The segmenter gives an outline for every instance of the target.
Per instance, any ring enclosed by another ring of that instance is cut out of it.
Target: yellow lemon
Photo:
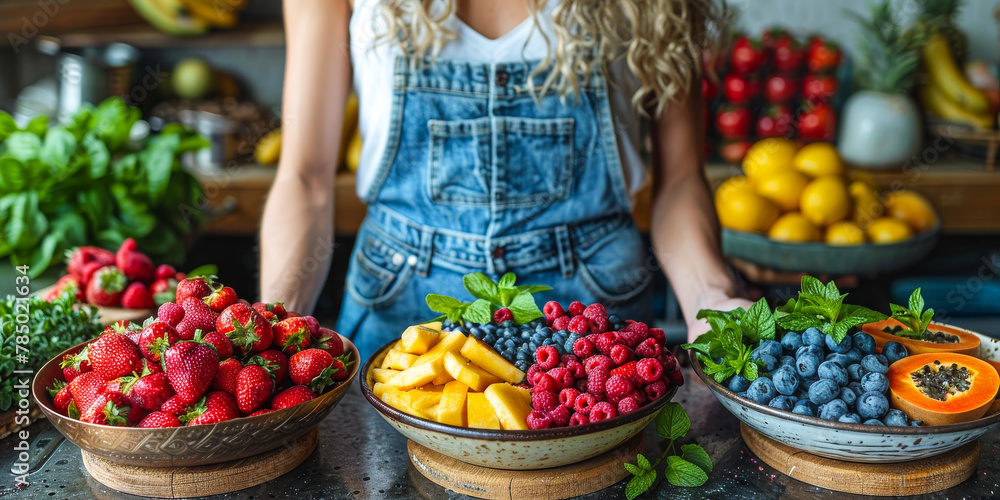
[[[742,166],[744,173],[751,181],[755,182],[777,172],[792,169],[792,161],[795,156],[797,147],[793,141],[785,138],[766,138],[757,142],[749,148],[743,159]]]
[[[814,242],[820,239],[820,230],[799,212],[788,212],[777,219],[768,231],[768,236],[774,240],[788,242]]]
[[[802,191],[810,181],[806,176],[794,170],[784,170],[769,175],[756,182],[756,193],[774,202],[781,210],[790,211],[798,209]]]
[[[916,192],[908,190],[900,190],[888,194],[885,198],[885,204],[886,214],[906,222],[914,232],[918,233],[926,231],[934,227],[937,223],[938,219],[935,211],[928,200]]]
[[[743,231],[765,232],[778,216],[779,210],[772,202],[758,195],[751,190],[740,189],[727,192],[722,196],[716,194],[715,204],[721,225],[727,228]]]
[[[827,243],[831,245],[844,246],[860,245],[866,241],[865,232],[860,226],[852,222],[846,221],[841,221],[830,225],[826,230],[825,239]]]
[[[832,175],[817,178],[810,182],[803,190],[800,201],[800,211],[809,221],[818,226],[826,226],[844,219],[850,214],[851,202],[847,189],[841,177]]]
[[[877,191],[878,187],[877,183],[872,175],[865,171],[853,169],[847,172],[847,178],[850,183],[858,182],[859,181],[869,186],[873,190]]]
[[[723,181],[716,190],[715,193],[716,198],[728,196],[727,195],[737,191],[747,191],[754,192],[755,190],[753,185],[747,177],[743,176],[733,176]]]
[[[895,243],[912,237],[913,233],[909,225],[899,219],[892,217],[883,217],[872,221],[866,229],[866,234],[871,241],[877,244]]]
[[[880,217],[886,212],[877,192],[869,185],[863,181],[858,180],[851,183],[848,188],[848,191],[853,203],[853,209],[851,218],[855,223],[863,228],[867,226],[871,221]]]
[[[793,161],[793,165],[795,169],[804,174],[814,178],[831,175],[842,175],[844,172],[844,166],[840,156],[835,146],[828,142],[815,142],[802,147],[795,155]]]
[[[282,138],[282,133],[280,128],[271,131],[259,140],[255,148],[255,158],[258,163],[264,165],[269,165],[277,163],[280,158]]]

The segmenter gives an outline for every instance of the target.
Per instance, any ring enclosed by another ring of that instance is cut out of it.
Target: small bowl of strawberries
[[[117,463],[127,464],[139,461],[148,467],[196,466],[231,461],[259,454],[291,442],[313,429],[342,400],[359,369],[359,352],[347,338],[319,325],[317,319],[285,310],[281,303],[249,303],[209,275],[179,280],[174,301],[165,303],[141,325],[125,320],[109,325],[98,338],[71,348],[44,365],[31,383],[36,402],[51,423],[69,440],[87,452]]]

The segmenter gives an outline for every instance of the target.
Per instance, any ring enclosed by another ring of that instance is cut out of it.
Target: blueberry
[[[886,357],[889,364],[891,364],[909,355],[907,348],[898,342],[890,341],[885,344],[882,349],[882,354]]]
[[[488,333],[496,333],[497,328],[496,325],[492,324],[493,323],[489,323],[481,326],[481,330],[482,329]]]
[[[846,367],[850,382],[851,381],[860,381],[864,374],[867,373],[863,368],[860,363],[849,364],[847,368]]]
[[[806,393],[811,386],[819,379],[811,376],[811,378],[800,378],[800,388],[801,392]]]
[[[826,357],[826,361],[833,362],[842,367],[845,368],[854,362],[850,357],[844,354],[836,353],[832,353]]]
[[[804,345],[814,345],[822,347],[825,345],[825,335],[819,329],[812,327],[805,330],[802,334],[802,341]]]
[[[750,386],[751,382],[741,375],[737,374],[730,378],[728,385],[729,390],[737,393],[746,391]]]
[[[764,354],[760,356],[759,361],[763,363],[764,369],[767,373],[775,370],[779,364],[778,359],[768,354]]]
[[[773,372],[772,376],[773,384],[777,392],[783,395],[789,396],[794,394],[800,386],[800,380],[794,368],[783,365]]]
[[[810,401],[817,405],[829,402],[835,398],[840,394],[840,387],[834,380],[828,379],[821,379],[809,386],[808,395]]]
[[[852,343],[857,347],[865,354],[874,354],[876,350],[876,343],[874,339],[870,334],[863,332],[857,332],[852,335]]]
[[[817,405],[807,400],[803,399],[797,402],[793,407],[792,412],[797,414],[811,416],[816,416],[818,411]]]
[[[820,379],[830,379],[837,383],[838,387],[842,386],[846,386],[849,381],[847,371],[840,365],[833,361],[825,361],[820,364],[817,370],[817,374]]]
[[[553,331],[548,327],[543,325],[536,330],[540,333],[545,336],[549,336],[554,335]],[[564,330],[562,334],[562,335],[566,335],[565,330]]]
[[[781,340],[781,344],[784,350],[788,352],[794,352],[803,345],[801,333],[790,331],[783,336]]]
[[[760,404],[766,404],[778,394],[771,380],[765,377],[759,377],[751,384],[747,391],[747,397],[752,400]]]
[[[885,424],[880,420],[876,418],[871,418],[873,419],[868,419],[863,422],[863,424],[867,425],[880,426],[885,426]]]
[[[768,404],[770,406],[778,409],[787,411],[791,411],[795,403],[792,398],[786,395],[780,395],[773,398]]]
[[[573,352],[573,343],[579,338],[577,337],[569,336],[571,337],[567,339],[564,344],[564,349],[568,352]]]
[[[849,388],[853,390],[857,395],[861,395],[865,391],[862,391],[860,383],[860,381],[852,381],[846,386]]]
[[[834,399],[819,407],[819,417],[826,420],[837,420],[844,414],[848,413],[848,406],[842,399]]]
[[[486,333],[481,340],[486,343],[490,345],[495,344],[497,339],[496,340],[496,336],[491,333]]]
[[[746,390],[741,392],[737,393],[738,396],[746,398],[747,396]]]
[[[819,358],[811,353],[805,353],[801,356],[797,357],[796,364],[796,370],[800,377],[805,378],[810,378],[816,376],[818,367],[820,363]]]
[[[612,314],[608,316],[608,322],[611,323],[624,323],[624,322],[619,316],[615,314]]]
[[[866,354],[856,346],[850,349],[845,355],[854,363],[859,363],[864,356]]]
[[[764,340],[756,350],[762,355],[767,354],[772,356],[776,358],[780,358],[783,353],[782,348],[782,344],[774,340]]]
[[[862,367],[869,372],[874,372],[884,374],[888,373],[888,361],[886,357],[880,354],[869,354],[864,357],[861,362]]]
[[[860,396],[857,402],[857,410],[860,416],[865,420],[874,419],[878,419],[884,416],[889,411],[889,403],[885,395],[880,392],[871,391],[865,393]]]
[[[507,320],[503,322],[499,325],[505,328],[510,328],[515,326],[513,321],[511,320]]]
[[[848,408],[855,408],[857,399],[857,394],[852,388],[848,387],[841,387],[840,398],[847,404]]]
[[[850,423],[859,424],[862,422],[861,418],[858,414],[854,413],[846,413],[839,417],[838,421],[844,423]]]
[[[532,351],[530,352],[535,352],[539,346],[538,344],[533,341],[528,343],[528,350]]]
[[[476,338],[481,340],[485,332],[480,329],[477,327],[473,327],[469,328],[469,334]]]
[[[852,340],[850,336],[845,336],[838,344],[832,336],[827,335],[825,338],[825,344],[827,349],[833,352],[842,354],[848,352],[852,346]]]
[[[875,372],[871,372],[864,375],[860,381],[862,390],[865,392],[873,392],[885,393],[889,388],[889,382],[887,376],[883,374]]]
[[[910,426],[921,426],[923,425],[923,421],[917,420],[913,420],[911,421],[910,422]]]
[[[822,359],[825,355],[824,349],[822,347],[815,345],[805,345],[796,351],[795,357],[798,359],[801,355],[806,354],[811,354],[815,356],[818,360]]]
[[[517,345],[516,341],[512,338],[509,338],[505,340],[504,344],[507,348],[514,349]]]
[[[903,411],[896,409],[890,409],[887,413],[883,420],[886,426],[895,426],[904,427],[909,425],[909,418]]]
[[[527,359],[527,354],[528,354],[526,350],[518,350],[515,357],[518,361]]]
[[[794,370],[795,366],[795,357],[788,355],[783,355],[779,360],[779,366],[791,366]]]
[[[505,342],[504,339],[500,339],[496,341],[496,342],[493,346],[494,350],[499,352],[503,350],[505,346]]]
[[[514,363],[517,368],[523,372],[526,372],[530,367],[530,363],[526,360],[519,360]]]
[[[526,330],[521,332],[519,336],[522,339],[527,340],[531,338],[531,333],[533,332],[529,331]]]

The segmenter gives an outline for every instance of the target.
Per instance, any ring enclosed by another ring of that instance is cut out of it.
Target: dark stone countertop
[[[321,499],[397,499],[410,498],[447,499],[468,498],[448,491],[426,479],[413,468],[408,459],[405,438],[386,424],[364,398],[355,381],[349,393],[320,426],[320,443],[316,451],[300,466],[275,481],[212,499],[266,499],[275,498]],[[786,499],[865,498],[818,488],[787,477],[757,459],[740,439],[737,419],[725,410],[690,370],[686,370],[687,382],[675,397],[689,412],[694,426],[688,436],[705,448],[716,465],[708,483],[700,488],[676,488],[661,480],[643,498],[709,499],[780,498]],[[44,419],[30,427],[34,448],[57,448],[29,477],[30,485],[20,491],[13,488],[13,475],[8,473],[0,491],[0,497],[12,499],[129,499],[138,498],[108,489],[90,477],[83,466],[78,448],[62,438]],[[1000,459],[997,455],[1000,433],[994,432],[983,439],[979,468],[972,478],[949,490],[912,498],[931,499],[975,499],[1000,498]],[[623,482],[581,498],[588,500],[625,498]],[[646,456],[659,456],[663,441],[655,435],[654,425],[646,428]],[[0,462],[7,471],[15,458],[13,438],[0,441]]]

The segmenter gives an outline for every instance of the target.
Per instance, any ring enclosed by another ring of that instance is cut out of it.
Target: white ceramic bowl
[[[836,422],[797,414],[763,405],[738,395],[705,374],[694,352],[689,351],[693,368],[723,406],[745,424],[767,437],[787,445],[813,454],[835,459],[858,462],[877,463],[906,462],[934,456],[959,447],[978,438],[1000,423],[1000,413],[970,422],[937,426],[903,427],[886,427]]]
[[[395,409],[377,398],[372,391],[374,367],[379,366],[387,350],[396,343],[395,339],[370,357],[363,368],[359,380],[365,397],[385,421],[406,437],[421,445],[462,462],[485,467],[508,470],[531,470],[551,468],[581,462],[610,450],[640,433],[675,394],[675,387],[655,401],[630,414],[587,425],[539,430],[518,431],[465,428],[443,424],[412,416]]]

